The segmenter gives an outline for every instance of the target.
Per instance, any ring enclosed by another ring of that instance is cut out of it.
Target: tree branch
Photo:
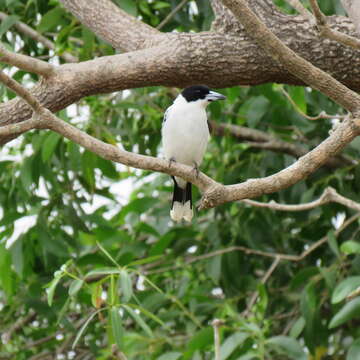
[[[312,15],[310,11],[305,8],[301,1],[297,0],[286,0],[287,4],[288,3],[296,10],[305,18],[311,23],[314,23],[314,20]]]
[[[54,43],[47,38],[42,35],[29,26],[22,22],[18,21],[13,26],[20,32],[29,37],[35,41],[40,43],[46,47],[47,48],[55,51],[56,49]],[[63,58],[66,62],[78,62],[78,58],[70,53],[64,52],[58,55]],[[0,20],[5,20],[9,15],[3,12],[0,12]]]
[[[336,80],[330,75],[316,67],[298,55],[288,47],[274,34],[267,28],[247,5],[247,0],[222,0],[225,5],[231,10],[244,27],[246,32],[265,50],[267,54],[275,60],[280,62],[288,71],[301,79],[314,88],[320,91],[342,106],[350,112],[360,116],[360,96]]]
[[[262,131],[228,123],[219,123],[215,121],[210,121],[211,129],[212,129],[211,133],[217,136],[222,136],[225,134],[229,134],[242,141],[243,141],[250,146],[256,148],[269,150],[271,151],[284,153],[292,156],[298,158],[305,155],[308,151],[303,146],[284,141],[276,138]],[[325,165],[330,168],[336,168],[354,164],[351,160],[341,155],[340,156],[329,158]]]
[[[131,51],[146,47],[146,43],[154,37],[161,34],[159,31],[137,19],[133,17],[118,7],[109,0],[61,0],[64,6],[85,25],[91,29],[94,33],[112,45],[116,49],[124,51]]]
[[[46,78],[53,74],[55,70],[54,66],[48,63],[35,58],[30,57],[25,55],[13,53],[7,50],[4,46],[0,44],[0,61],[17,67],[23,70],[37,74],[42,76]]]
[[[279,204],[275,201],[271,201],[267,203],[260,202],[247,199],[241,201],[249,205],[258,207],[267,208],[280,211],[305,211],[333,202],[341,204],[349,208],[360,212],[360,204],[337,193],[335,189],[331,187],[327,187],[322,194],[318,199],[308,203],[304,204],[291,205],[285,204]]]
[[[335,30],[331,29],[326,20],[326,16],[323,14],[318,5],[317,0],[310,0],[310,4],[316,19],[317,28],[318,28],[320,36],[330,39],[351,47],[355,49],[360,50],[360,40],[352,36],[347,35]]]
[[[352,20],[357,30],[358,35],[360,35],[360,4],[358,0],[341,0],[341,2],[347,13]]]

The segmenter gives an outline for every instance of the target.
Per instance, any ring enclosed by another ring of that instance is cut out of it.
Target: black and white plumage
[[[209,131],[206,110],[206,106],[211,102],[216,100],[225,99],[223,95],[210,90],[207,86],[199,85],[195,85],[184,89],[177,97],[173,103],[165,112],[162,130],[162,137],[164,153],[167,160],[177,162],[194,167],[196,171],[202,162],[209,138]],[[173,199],[170,214],[171,218],[176,222],[182,220],[191,221],[193,216],[191,184],[178,177],[173,177],[174,183]]]

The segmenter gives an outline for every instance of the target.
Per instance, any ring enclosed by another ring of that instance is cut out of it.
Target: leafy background
[[[0,153],[0,328],[3,342],[0,346],[0,359],[102,359],[119,358],[119,348],[128,359],[140,360],[213,359],[214,346],[212,320],[217,317],[223,321],[221,355],[223,360],[268,359],[360,359],[359,298],[347,301],[347,296],[360,286],[359,223],[357,217],[341,232],[335,230],[356,213],[338,204],[331,204],[302,212],[281,212],[253,207],[237,202],[199,213],[191,225],[174,225],[169,218],[169,201],[172,189],[168,176],[132,169],[106,161],[51,132],[30,132],[5,146]],[[226,102],[211,104],[208,117],[220,123],[229,123],[258,129],[281,139],[310,149],[326,138],[335,120],[309,121],[299,114],[281,92],[282,87],[287,90],[298,107],[311,116],[324,111],[335,116],[343,112],[338,106],[317,92],[307,88],[266,84],[258,87],[236,87],[218,90],[227,96]],[[89,133],[109,143],[121,143],[125,149],[155,156],[161,154],[160,131],[163,112],[179,90],[160,87],[149,87],[105,95],[88,97],[60,112],[61,117]],[[0,10],[10,15],[0,26],[1,41],[11,49],[59,64],[64,61],[58,55],[66,51],[83,60],[114,54],[114,50],[77,21],[55,0],[2,0]],[[226,134],[212,138],[201,170],[218,181],[229,184],[272,174],[295,161],[290,155],[260,149]],[[296,204],[310,201],[321,195],[327,186],[333,186],[340,194],[359,202],[359,168],[355,163],[341,168],[322,168],[305,180],[279,193],[263,196],[257,200]],[[210,28],[213,13],[207,0],[188,1],[161,30],[166,31],[202,31]],[[116,4],[156,28],[179,2],[175,1],[116,0]],[[271,276],[264,282],[264,278],[275,258],[235,250],[222,253],[218,250],[238,246],[273,254],[300,254],[325,236],[328,241],[300,261],[280,260]],[[54,53],[28,37],[18,33],[14,25],[19,19],[53,41],[57,47]],[[13,68],[6,69],[15,79],[28,86],[37,81],[36,76]],[[320,4],[326,14],[344,14],[337,0]],[[359,142],[357,138],[344,152],[349,159],[359,159]],[[1,86],[0,97],[5,102],[15,96]],[[292,11],[285,1],[276,1],[287,13]],[[11,331],[15,319],[22,325]]]

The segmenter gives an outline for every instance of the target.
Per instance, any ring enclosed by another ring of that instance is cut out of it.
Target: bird
[[[162,129],[162,140],[164,156],[169,162],[170,167],[172,162],[177,162],[194,167],[197,175],[205,152],[210,135],[206,111],[206,107],[213,101],[226,99],[225,96],[210,89],[204,85],[194,85],[183,89],[175,99],[172,105],[167,108],[164,115]],[[188,222],[191,222],[193,215],[192,192],[192,184],[178,177],[172,177],[174,184],[172,201],[171,205],[170,216],[173,221],[178,222],[183,219]]]

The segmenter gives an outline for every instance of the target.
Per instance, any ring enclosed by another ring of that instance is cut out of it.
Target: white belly
[[[181,109],[174,111],[172,106],[169,109],[165,123],[163,124],[162,133],[164,154],[167,159],[173,159],[178,162],[191,166],[197,165],[198,167],[201,164],[207,145],[209,137],[209,133],[206,113],[204,108],[190,105],[188,109]]]

